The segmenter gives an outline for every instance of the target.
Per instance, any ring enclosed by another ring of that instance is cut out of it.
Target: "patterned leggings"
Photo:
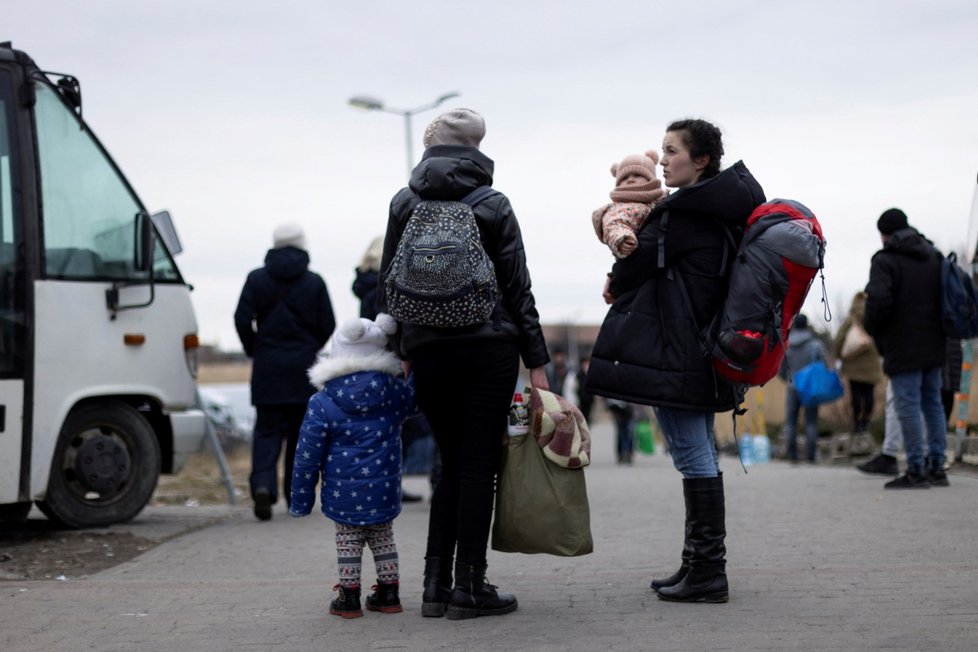
[[[393,535],[392,522],[382,524],[367,526],[355,526],[336,523],[336,543],[338,556],[339,584],[345,588],[356,588],[360,586],[362,552],[366,542],[373,555],[379,583],[397,584],[399,580],[399,566],[398,555]]]

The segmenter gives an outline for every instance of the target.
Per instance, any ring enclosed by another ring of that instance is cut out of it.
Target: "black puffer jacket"
[[[379,272],[372,270],[363,270],[357,267],[355,270],[355,278],[352,288],[353,294],[361,300],[359,317],[373,320],[377,317],[377,301],[379,277]]]
[[[496,192],[477,204],[474,211],[483,246],[493,262],[501,296],[491,319],[485,323],[468,327],[447,329],[401,324],[395,342],[401,355],[409,359],[418,348],[437,341],[475,339],[500,339],[516,341],[526,368],[538,367],[547,363],[549,358],[532,292],[519,225],[508,199],[501,193]],[[381,311],[386,311],[386,299],[383,292],[386,274],[405,226],[414,208],[422,199],[445,200],[459,200],[480,186],[492,186],[493,161],[475,148],[451,145],[437,145],[426,149],[422,160],[414,170],[408,188],[402,189],[392,200],[381,265],[380,289],[378,303]]]
[[[309,256],[305,251],[292,247],[268,250],[265,260],[265,266],[250,272],[243,288],[234,316],[236,329],[246,354],[253,359],[251,386],[251,400],[254,405],[306,403],[315,390],[305,373],[315,362],[318,351],[323,347],[335,328],[335,319],[326,285],[320,276],[308,270]],[[252,325],[253,320],[257,325],[257,332]]]
[[[889,375],[944,366],[946,353],[946,338],[942,330],[940,308],[941,285],[940,274],[941,263],[937,252],[929,241],[911,226],[892,234],[883,247],[872,258],[864,318],[864,329],[872,336],[883,359],[884,372]]]
[[[595,394],[642,404],[711,412],[730,410],[734,405],[732,390],[717,377],[704,351],[699,335],[717,314],[725,294],[724,252],[731,255],[722,224],[739,233],[751,211],[765,200],[763,190],[741,161],[712,178],[679,190],[655,207],[638,236],[638,249],[614,265],[610,290],[617,299],[605,318],[593,350],[587,378],[587,389]],[[689,305],[683,296],[678,280],[681,275],[690,296]]]

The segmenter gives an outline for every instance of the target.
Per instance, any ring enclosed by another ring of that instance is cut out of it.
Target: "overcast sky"
[[[972,0],[775,2],[538,1],[280,2],[177,0],[146,2],[120,0],[1,2],[0,38],[29,53],[42,69],[70,73],[81,79],[86,119],[119,164],[150,211],[170,209],[186,250],[176,260],[191,284],[203,342],[240,350],[231,318],[247,271],[261,265],[276,223],[297,220],[307,231],[313,269],[326,278],[338,320],[358,314],[351,288],[354,268],[372,237],[384,233],[390,197],[406,182],[405,128],[399,115],[353,110],[346,100],[367,93],[401,109],[421,106],[449,91],[461,93],[441,109],[465,106],[482,112],[488,125],[482,150],[496,162],[495,187],[509,196],[521,223],[538,308],[545,322],[599,323],[607,310],[599,294],[612,257],[591,230],[590,212],[609,200],[611,162],[660,145],[665,125],[680,117],[704,117],[723,128],[726,150],[723,168],[742,158],[771,197],[790,197],[808,205],[821,220],[828,243],[824,278],[832,311],[843,308],[867,280],[871,254],[880,247],[874,221],[885,208],[900,206],[916,226],[943,249],[966,249],[978,160],[978,4]],[[412,135],[416,160],[422,155],[421,134],[438,110],[416,115]],[[822,328],[819,281],[815,281],[805,311]]]

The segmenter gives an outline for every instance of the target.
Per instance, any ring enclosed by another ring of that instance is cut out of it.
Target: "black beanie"
[[[903,229],[908,227],[908,222],[906,214],[901,210],[894,207],[883,212],[877,223],[877,227],[880,233],[884,235],[889,235]]]

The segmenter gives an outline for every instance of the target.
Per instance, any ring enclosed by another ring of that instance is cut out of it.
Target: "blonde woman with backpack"
[[[442,475],[432,495],[426,553],[422,615],[455,619],[510,613],[518,607],[514,595],[499,592],[486,581],[486,556],[494,496],[494,487],[508,411],[518,380],[520,357],[530,372],[530,383],[539,388],[549,389],[544,367],[550,361],[530,283],[519,225],[509,201],[501,192],[481,190],[492,186],[494,162],[478,149],[486,130],[482,115],[465,108],[444,112],[427,127],[424,137],[425,151],[407,186],[392,199],[381,267],[381,310],[395,315],[393,302],[404,308],[394,340],[396,349],[414,374],[417,403],[430,422],[442,458]],[[411,321],[432,317],[450,321],[468,308],[437,310],[438,306],[411,301],[410,281],[416,271],[405,267],[413,254],[433,262],[442,248],[416,245],[413,253],[400,243],[407,229],[422,242],[412,216],[419,212],[442,224],[474,214],[479,242],[472,245],[483,250],[491,261],[498,297],[490,306],[490,315],[462,325],[427,325]]]

